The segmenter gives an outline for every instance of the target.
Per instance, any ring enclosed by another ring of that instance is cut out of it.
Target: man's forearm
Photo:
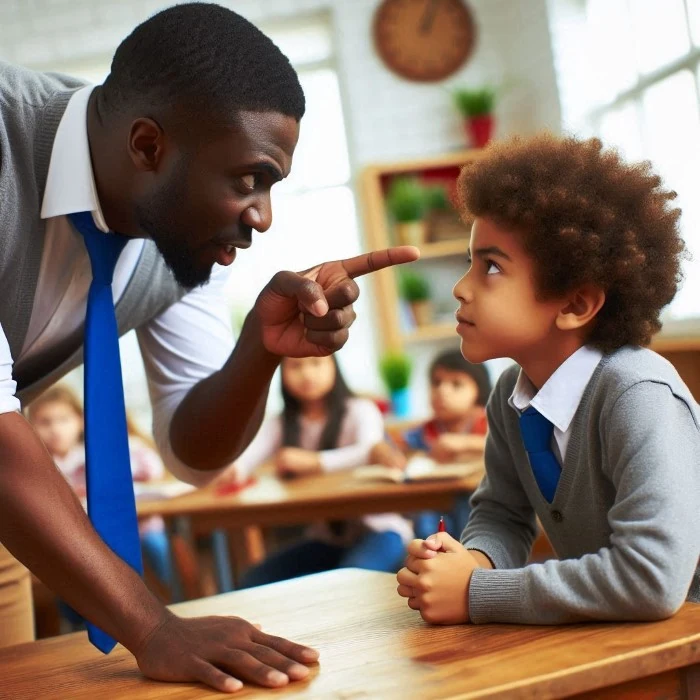
[[[263,417],[271,380],[281,358],[268,352],[263,346],[257,319],[249,313],[234,351],[222,369],[197,384],[187,395],[174,414],[170,429],[170,440],[173,451],[180,460],[192,468],[203,470],[211,470],[223,467],[235,460],[255,436]]]
[[[148,634],[171,615],[162,604],[152,595],[138,575],[106,546],[91,526],[80,504],[28,423],[20,414],[0,414],[0,539],[10,552],[27,566],[48,586],[81,614],[134,652]]]

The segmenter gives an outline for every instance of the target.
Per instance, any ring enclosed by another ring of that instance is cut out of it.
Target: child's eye
[[[486,265],[486,274],[489,275],[497,274],[501,272],[501,268],[493,261],[489,259],[485,259],[484,261]]]

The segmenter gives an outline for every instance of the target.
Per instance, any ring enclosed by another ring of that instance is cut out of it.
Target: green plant
[[[390,393],[406,388],[408,386],[412,369],[412,363],[409,357],[402,353],[394,352],[385,354],[380,360],[380,373],[385,384]]]
[[[452,93],[454,102],[459,111],[466,117],[473,117],[486,115],[492,113],[494,107],[496,95],[496,90],[491,87],[486,86],[476,89],[471,89],[463,88],[457,89]]]
[[[428,211],[445,211],[450,209],[451,207],[445,187],[441,185],[434,185],[425,188],[424,193],[425,204]]]
[[[405,270],[400,273],[399,285],[402,298],[409,302],[415,302],[424,301],[430,298],[430,287],[427,279],[423,276],[415,272],[409,270]]]
[[[412,222],[421,220],[425,213],[425,190],[416,178],[408,177],[397,177],[392,180],[387,194],[386,203],[395,221],[400,222]]]

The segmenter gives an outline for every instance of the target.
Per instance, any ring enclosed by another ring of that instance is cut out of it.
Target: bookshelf
[[[429,158],[370,165],[361,174],[361,186],[364,220],[368,249],[381,249],[395,244],[385,202],[385,193],[392,178],[401,175],[414,175],[426,181],[455,181],[463,164],[481,156],[479,150],[467,150]],[[383,350],[412,350],[424,345],[456,338],[455,322],[442,319],[434,323],[409,329],[402,326],[396,271],[390,268],[374,274],[374,301],[378,319],[378,327]],[[679,330],[669,326],[653,340],[651,348],[663,356],[673,364],[698,401],[700,401],[700,323],[691,323]],[[436,242],[428,242],[421,246],[421,260],[414,265],[430,263],[436,261],[453,261],[457,264],[465,255],[470,241],[466,228],[464,237]]]

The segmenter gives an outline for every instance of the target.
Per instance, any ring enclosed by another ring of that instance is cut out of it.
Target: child
[[[334,356],[313,358],[285,358],[282,363],[282,390],[284,407],[282,415],[266,421],[255,438],[230,471],[238,481],[244,481],[253,469],[273,458],[280,477],[293,478],[367,465],[370,450],[383,436],[383,422],[381,414],[372,401],[353,397],[341,374]],[[367,515],[358,522],[341,522],[312,526],[302,542],[272,555],[245,575],[242,584],[244,588],[342,567],[355,567],[385,571],[397,571],[405,552],[405,545],[413,536],[409,521],[396,514]]]
[[[474,216],[468,271],[454,288],[463,355],[473,363],[506,356],[520,364],[502,373],[487,408],[489,428],[485,454],[486,476],[472,499],[472,515],[459,543],[444,533],[410,543],[406,567],[398,573],[399,594],[432,623],[487,622],[557,624],[588,620],[656,620],[671,616],[686,600],[700,602],[700,410],[673,367],[656,353],[644,348],[661,326],[658,314],[675,297],[684,247],[677,228],[680,211],[669,204],[676,194],[664,189],[648,163],[628,165],[596,139],[584,141],[545,135],[526,141],[516,139],[496,145],[463,170],[458,185],[464,214]],[[525,566],[535,532],[536,514],[560,559]]]
[[[85,451],[83,440],[83,411],[78,396],[66,385],[57,385],[48,390],[28,406],[27,415],[57,466],[63,473],[78,496],[84,498],[86,494]],[[172,571],[168,541],[163,520],[157,515],[139,523],[139,530],[144,556],[160,581],[167,585],[171,581]],[[149,481],[163,478],[164,466],[152,443],[137,428],[128,415],[127,423],[132,474],[134,481]]]
[[[448,350],[437,356],[429,368],[431,405],[434,416],[431,420],[400,435],[393,445],[388,442],[380,443],[373,448],[371,461],[390,466],[406,467],[406,453],[414,451],[425,451],[439,463],[457,462],[483,453],[487,430],[485,407],[491,388],[489,377],[485,367],[468,362],[458,350]],[[468,500],[466,496],[445,519],[446,530],[454,536],[459,536],[468,518],[469,512]],[[430,511],[424,511],[413,516],[413,523],[416,537],[425,538],[434,532],[440,514]]]

